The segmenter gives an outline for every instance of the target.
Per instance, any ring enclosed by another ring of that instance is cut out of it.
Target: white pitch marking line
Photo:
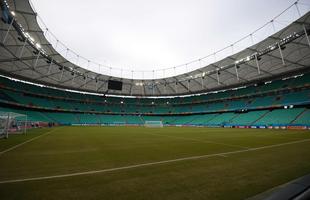
[[[57,128],[52,130],[51,130],[38,136],[33,138],[21,143],[7,149],[0,152],[0,156],[3,155],[3,154],[15,149],[21,146],[30,142],[39,138],[47,135],[50,134],[56,130],[58,130]]]
[[[138,168],[141,167],[150,166],[169,163],[177,162],[181,161],[194,160],[198,159],[214,157],[219,156],[225,156],[239,153],[255,151],[259,150],[266,149],[283,146],[294,144],[296,144],[310,141],[310,139],[304,139],[306,140],[302,140],[284,143],[253,148],[240,150],[221,153],[209,154],[204,155],[187,157],[168,160],[154,162],[146,163],[139,164],[126,166],[113,168],[98,170],[88,171],[73,173],[57,175],[50,176],[46,176],[30,178],[19,179],[7,180],[0,181],[0,184],[11,183],[25,182],[28,181],[45,180],[58,178],[71,177],[84,175],[88,175],[101,173],[118,171],[128,169]]]
[[[144,133],[146,134],[160,136],[168,137],[173,138],[186,140],[190,141],[194,141],[204,143],[215,144],[227,146],[232,147],[244,149],[250,149],[250,147],[241,146],[237,145],[230,144],[217,142],[209,140],[200,140],[196,139],[188,138],[177,136],[165,135],[150,133]]]

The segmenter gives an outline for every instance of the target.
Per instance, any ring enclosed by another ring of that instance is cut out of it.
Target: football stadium
[[[57,38],[44,22],[30,0],[0,0],[1,7],[0,36],[0,199],[183,199],[209,199],[294,200],[310,199],[310,1],[295,1],[265,24],[255,24],[257,29],[235,42],[210,54],[179,66],[141,71],[129,68],[117,68],[94,62],[73,51]]]

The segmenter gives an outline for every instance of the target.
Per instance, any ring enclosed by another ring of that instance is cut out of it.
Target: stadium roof
[[[4,75],[24,80],[56,87],[74,90],[108,94],[132,96],[170,96],[200,93],[245,85],[255,82],[268,80],[284,76],[292,75],[309,71],[310,61],[310,43],[309,39],[310,27],[310,11],[303,16],[286,27],[258,43],[248,47],[241,51],[211,64],[202,67],[196,70],[176,76],[158,79],[134,79],[115,77],[94,72],[81,67],[66,59],[62,54],[57,51],[55,46],[48,41],[45,34],[49,30],[42,30],[39,25],[37,19],[37,15],[32,8],[28,0],[10,1],[0,0],[2,9],[1,8],[2,23],[1,21],[0,36],[1,43],[0,52],[0,73]],[[122,81],[123,85],[122,90],[108,90],[108,80]]]

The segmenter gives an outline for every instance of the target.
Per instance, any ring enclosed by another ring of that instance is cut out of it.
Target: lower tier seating
[[[26,114],[29,121],[38,122],[52,122],[60,124],[117,124],[122,125],[126,124],[139,125],[143,125],[145,121],[162,121],[164,125],[191,125],[214,126],[222,126],[229,125],[233,126],[244,125],[242,126],[259,125],[306,125],[310,126],[310,109],[306,108],[279,109],[271,110],[249,111],[250,112],[240,113],[230,112],[209,114],[191,115],[167,116],[154,116],[132,115],[108,115],[98,114],[76,113],[54,112],[48,112],[29,110],[21,110],[17,109],[0,107],[0,111],[7,112],[12,112]]]

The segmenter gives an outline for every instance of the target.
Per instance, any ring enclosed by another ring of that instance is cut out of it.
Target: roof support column
[[[218,69],[216,75],[217,73],[217,82],[219,86],[220,84],[220,80],[219,75],[220,73]]]
[[[79,65],[79,57],[81,56],[77,55],[76,64],[78,67]]]
[[[38,62],[39,56],[40,58],[40,53],[38,51],[38,54],[36,58],[36,60],[34,64],[34,68],[36,68]]]
[[[57,52],[58,43],[59,45],[59,40],[57,38],[56,42],[54,50],[55,49]]]
[[[64,72],[64,67],[62,67],[62,72],[60,78],[59,82],[60,80],[61,82]]]
[[[84,85],[83,83],[83,87],[84,89],[87,82],[87,76],[83,77],[85,78]]]
[[[237,79],[239,82],[239,75],[237,65],[235,62],[235,70]]]
[[[274,21],[275,20],[271,20],[270,22],[272,26],[274,34],[276,31]]]
[[[131,85],[130,88],[130,94],[132,97],[133,92],[132,89],[133,85]],[[132,82],[132,84],[133,84],[133,83]]]
[[[53,63],[53,59],[52,59],[50,64],[49,67],[47,74],[48,76],[50,73],[50,71]]]
[[[165,82],[164,87],[164,93],[167,94],[167,92],[166,87],[167,87]]]
[[[280,44],[278,42],[278,46],[279,50],[281,56],[282,64],[285,65],[285,63],[282,51]]]
[[[89,70],[90,60],[87,60],[87,64],[86,69]]]
[[[73,86],[74,85],[75,73],[73,71],[73,76],[71,84]]]
[[[303,29],[305,33],[305,36],[309,45],[310,48],[310,39],[309,39],[305,25],[303,23],[302,27],[303,25]],[[298,5],[298,1],[297,1],[294,3],[299,16],[300,18],[301,16],[301,15]]]
[[[177,87],[178,83],[176,81],[175,83],[175,93],[177,93]]]
[[[66,58],[68,57],[69,48],[67,48],[66,51],[65,57],[68,61],[70,59]]]
[[[303,29],[305,33],[305,36],[307,40],[309,46],[310,48],[310,40],[308,35],[307,32],[305,25],[303,23]]]
[[[250,37],[252,45],[254,45],[254,41],[253,34],[251,32]]]
[[[96,78],[96,91],[98,91],[98,84],[99,82]]]
[[[257,52],[255,55],[256,66],[257,65],[258,74],[261,74],[260,67],[257,55]]]

